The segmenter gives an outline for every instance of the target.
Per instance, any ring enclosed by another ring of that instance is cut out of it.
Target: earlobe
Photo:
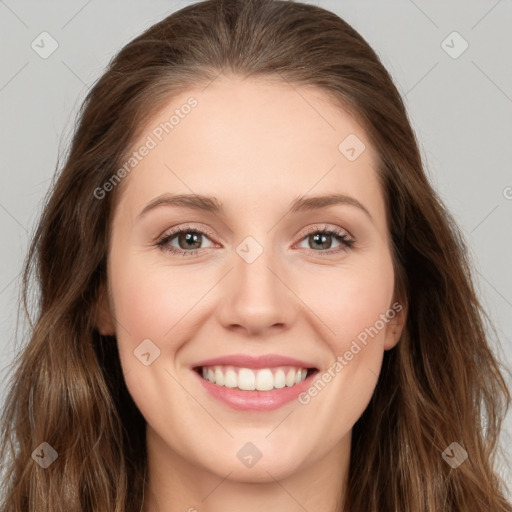
[[[113,320],[113,316],[111,310],[111,308],[106,291],[105,290],[105,286],[102,284],[100,288],[100,291],[96,309],[95,321],[96,327],[100,333],[105,336],[111,335],[115,335],[115,326]]]
[[[394,316],[388,315],[389,319],[386,326],[386,332],[384,344],[384,350],[389,350],[395,347],[399,341],[405,328],[407,317],[407,304],[400,302],[395,302],[393,306],[396,304],[400,306],[400,309],[393,307],[389,310],[395,312]]]

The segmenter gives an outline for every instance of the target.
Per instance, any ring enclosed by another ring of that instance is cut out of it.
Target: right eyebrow
[[[162,194],[149,202],[138,215],[139,218],[151,210],[161,206],[171,206],[184,207],[216,213],[223,213],[223,205],[215,197],[193,194]]]

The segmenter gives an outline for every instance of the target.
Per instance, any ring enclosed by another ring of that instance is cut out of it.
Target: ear
[[[103,282],[100,288],[98,301],[96,306],[95,323],[97,328],[100,333],[105,336],[110,335],[115,335],[115,325],[113,319],[114,318],[112,313],[111,308],[105,288]]]
[[[389,350],[395,347],[400,339],[405,328],[407,317],[408,306],[406,301],[395,300],[386,313],[387,321],[384,345],[384,350]]]

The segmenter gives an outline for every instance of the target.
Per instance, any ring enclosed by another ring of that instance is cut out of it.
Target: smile
[[[275,389],[281,389],[287,387],[291,387],[298,384],[306,379],[308,372],[312,373],[314,369],[310,369],[286,366],[271,368],[265,368],[257,369],[219,365],[211,367],[204,366],[197,369],[204,379],[219,386],[224,386],[228,388],[237,388],[241,390],[250,391],[254,390],[263,391],[269,391]]]
[[[275,358],[259,358],[258,363],[253,359],[234,357],[227,361],[224,356],[221,361],[210,360],[191,368],[201,387],[208,396],[232,409],[240,411],[268,411],[276,409],[294,401],[298,401],[298,396],[312,385],[313,381],[320,373],[317,368],[307,367],[299,361],[288,358],[280,358],[279,365],[274,366]],[[236,366],[236,362],[243,363]],[[267,365],[261,364],[264,360]]]

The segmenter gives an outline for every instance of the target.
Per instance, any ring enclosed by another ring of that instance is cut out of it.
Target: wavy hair
[[[119,169],[146,121],[175,95],[227,73],[244,78],[259,77],[319,88],[362,124],[378,154],[378,175],[383,191],[392,243],[396,288],[408,306],[407,323],[398,345],[386,353],[372,400],[353,428],[348,487],[343,510],[355,512],[510,511],[505,484],[494,468],[501,426],[511,400],[503,368],[491,349],[488,327],[493,328],[475,293],[467,249],[460,230],[429,182],[403,101],[388,72],[364,38],[337,15],[319,7],[298,2],[270,0],[208,0],[185,7],[155,24],[122,48],[90,90],[79,111],[71,144],[61,169],[59,163],[25,261],[20,304],[30,323],[27,342],[14,361],[1,422],[2,512],[139,512],[142,507],[146,465],[145,422],[125,386],[115,337],[101,335],[95,327],[100,292],[106,280],[106,261],[112,214],[121,186],[99,200],[94,193]],[[441,453],[455,440],[470,454],[456,470],[444,461]],[[45,441],[59,454],[49,468],[41,469],[33,452]],[[29,301],[33,284],[37,286],[34,302]],[[28,310],[35,304],[34,320]]]

